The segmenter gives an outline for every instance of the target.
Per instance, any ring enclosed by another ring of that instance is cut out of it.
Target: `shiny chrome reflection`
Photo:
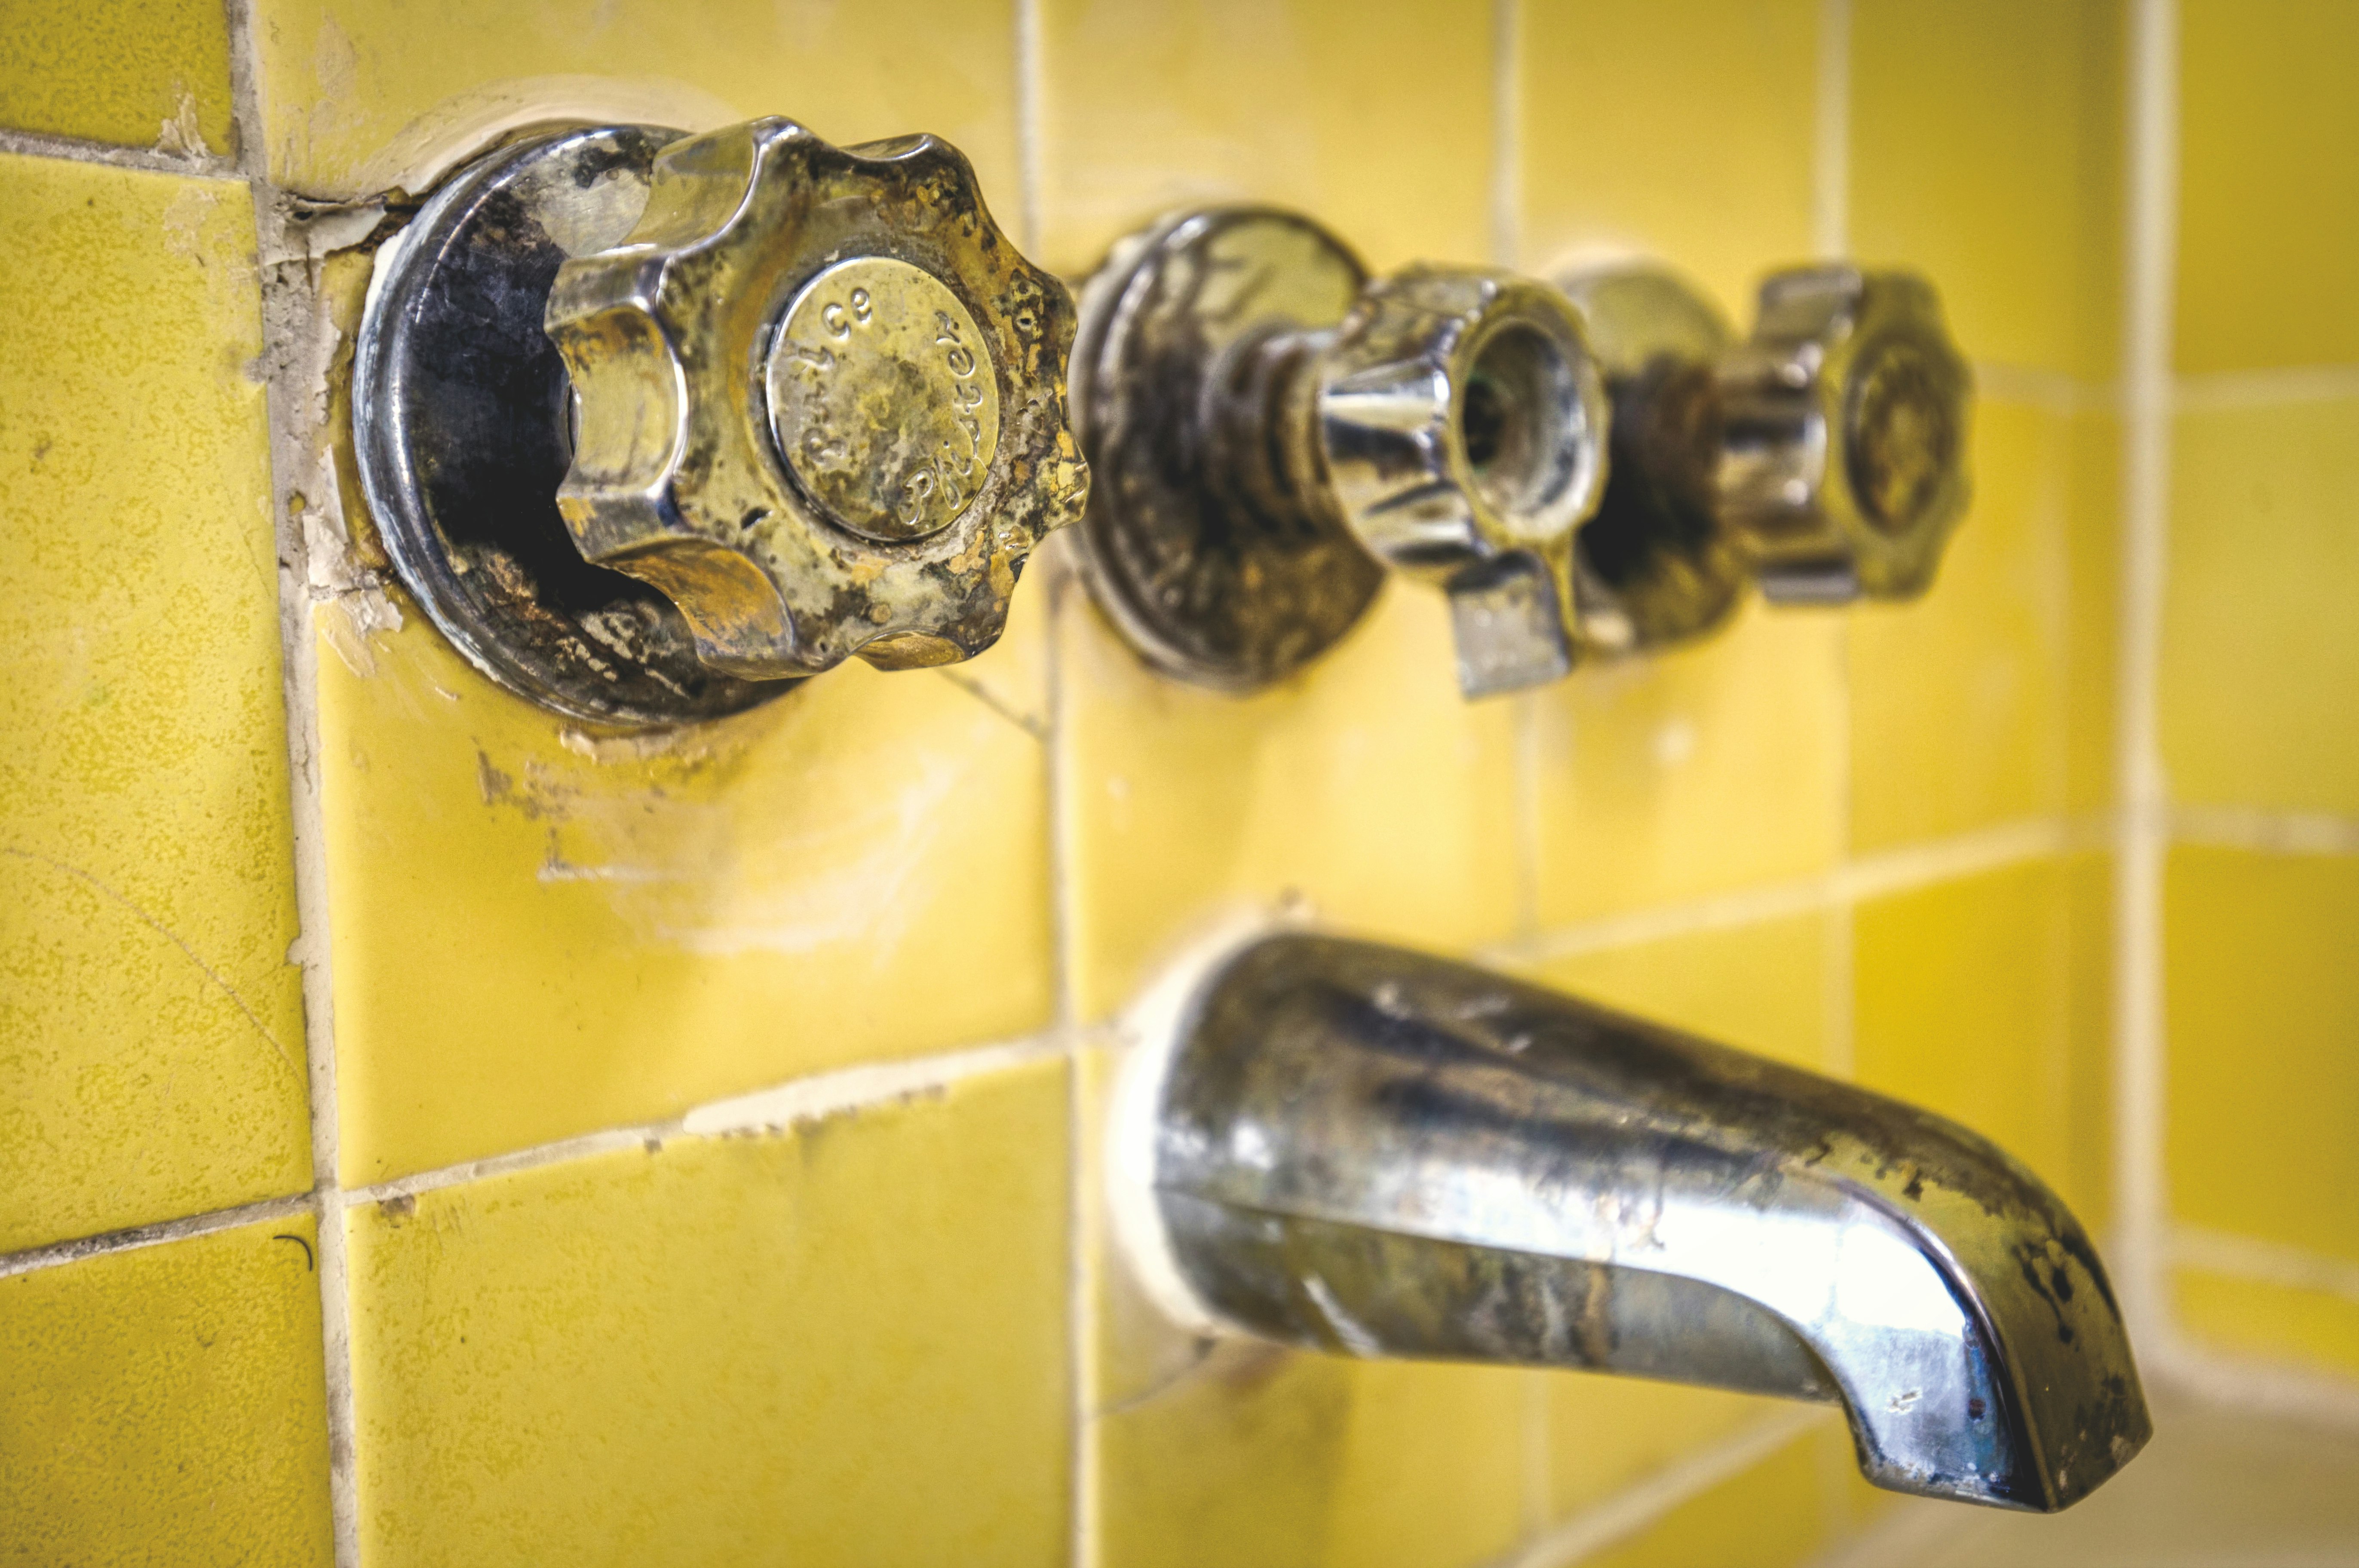
[[[1480,969],[1370,944],[1297,934],[1259,937],[1176,984],[1145,1020],[1121,1089],[1112,1165],[1116,1224],[1142,1276],[1177,1315],[1288,1342],[1355,1355],[1472,1358],[1614,1371],[1845,1405],[1866,1478],[1895,1490],[2038,1510],[2069,1507],[2143,1446],[2151,1429],[2121,1318],[2099,1260],[2078,1223],[2034,1175],[1986,1140],[1943,1119],[1840,1082],[1694,1039]]]

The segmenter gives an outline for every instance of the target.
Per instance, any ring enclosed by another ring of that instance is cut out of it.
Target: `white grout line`
[[[0,154],[100,165],[139,171],[234,180],[245,176],[235,161],[224,156],[205,154],[180,154],[158,147],[136,148],[79,138],[0,128]]]
[[[2108,840],[2107,826],[2103,818],[2045,817],[2008,823],[1950,838],[1864,856],[1820,874],[1625,914],[1494,946],[1478,955],[1485,961],[1528,966],[1681,935],[1729,929],[1847,905],[1995,871],[2023,863],[2099,847]]]
[[[2190,1343],[2175,1332],[2163,1332],[2140,1346],[2139,1357],[2156,1380],[2207,1402],[2293,1422],[2343,1432],[2359,1431],[2359,1382],[2310,1366],[2268,1361],[2232,1355]]]
[[[701,1105],[674,1119],[607,1129],[343,1190],[340,1199],[345,1207],[409,1197],[442,1189],[648,1145],[677,1137],[717,1138],[786,1130],[838,1116],[936,1094],[962,1080],[1061,1055],[1067,1052],[1061,1032],[908,1060],[866,1065],[791,1079],[758,1091]]]
[[[0,1256],[0,1280],[90,1258],[200,1237],[252,1224],[283,1219],[314,1211],[314,1198],[307,1194],[269,1199],[154,1224],[50,1243]]]
[[[1821,258],[1839,259],[1849,254],[1852,108],[1853,22],[1851,0],[1821,0],[1812,178],[1814,245]],[[1821,976],[1825,1066],[1841,1076],[1850,1077],[1855,1062],[1855,986],[1854,923],[1851,903],[1837,893],[1829,911],[1828,948]],[[1832,837],[1842,866],[1851,862],[1854,776],[1852,758],[1853,696],[1850,664],[1854,618],[1845,614],[1834,647],[1834,668],[1829,673],[1838,712],[1840,772],[1831,803]]]
[[[2331,814],[2282,811],[2244,806],[2181,806],[2168,815],[2171,842],[2194,846],[2242,849],[2258,853],[2314,856],[2359,854],[2359,818]]]
[[[1060,562],[1053,578],[1043,585],[1049,592],[1046,675],[1049,846],[1057,1033],[1072,1054],[1069,1075],[1068,1351],[1071,1407],[1071,1508],[1069,1556],[1072,1568],[1094,1568],[1101,1559],[1098,1465],[1093,1413],[1098,1402],[1096,1324],[1093,1227],[1092,1104],[1081,1057],[1076,849],[1079,828],[1075,800],[1067,655],[1070,623],[1081,589],[1078,577]]]
[[[2359,365],[2333,364],[2179,376],[2173,389],[2174,407],[2182,411],[2271,408],[2299,403],[2359,399]]]
[[[2158,688],[2167,559],[2177,160],[2177,11],[2175,0],[2136,0],[2128,42],[2129,178],[2124,322],[2123,561],[2115,774],[2118,850],[2115,862],[2115,1148],[2121,1292],[2133,1332],[2168,1337],[2168,1303],[2163,1277],[2163,1233],[2167,1205],[2163,1140],[2166,1039],[2162,996],[2162,880],[2167,832],[2167,791],[2158,748]]]
[[[1849,217],[1852,0],[1821,0],[1812,191],[1812,232],[1814,247],[1823,260],[1843,259],[1850,251]]]
[[[317,1239],[332,1528],[336,1568],[356,1568],[359,1559],[356,1422],[351,1377],[349,1266],[342,1207],[335,1200],[341,1156],[328,875],[321,787],[316,643],[311,632],[308,545],[304,530],[280,498],[316,483],[308,463],[295,473],[285,471],[289,451],[281,435],[308,427],[311,404],[307,389],[293,383],[307,362],[291,344],[272,341],[288,317],[273,308],[285,258],[277,194],[268,182],[262,82],[248,0],[224,0],[239,158],[249,186],[257,232],[271,467],[271,510],[279,571],[282,675],[289,771],[290,825],[299,935],[288,958],[300,964]]]
[[[1493,0],[1492,167],[1489,197],[1491,261],[1498,266],[1513,268],[1521,265],[1523,185],[1522,155],[1523,118],[1522,49],[1523,20],[1521,0]]]
[[[1690,1454],[1554,1530],[1502,1562],[1497,1568],[1565,1568],[1630,1538],[1707,1490],[1744,1473],[1836,1418],[1832,1411],[1823,1407],[1808,1407],[1777,1413],[1729,1439]]]
[[[2169,1231],[2169,1259],[2176,1265],[2287,1288],[2332,1295],[2359,1305],[2359,1262],[2311,1252],[2304,1249],[2200,1227],[2176,1225]]]
[[[1041,13],[1042,0],[1015,0],[1013,39],[1019,184],[1019,220],[1021,250],[1037,264],[1040,256],[1044,225],[1045,134],[1045,47]]]
[[[1976,400],[2029,407],[2053,414],[2068,416],[2115,408],[2120,401],[2118,389],[2111,384],[2087,384],[2063,372],[2002,362],[1977,361],[1972,365]]]

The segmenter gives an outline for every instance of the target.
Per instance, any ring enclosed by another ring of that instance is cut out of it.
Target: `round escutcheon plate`
[[[1070,378],[1075,421],[1093,477],[1083,524],[1087,572],[1095,599],[1149,663],[1184,680],[1229,690],[1256,690],[1315,658],[1360,619],[1381,583],[1385,570],[1339,521],[1325,526],[1297,511],[1279,517],[1220,484],[1207,459],[1210,410],[1252,350],[1282,333],[1331,329],[1344,319],[1367,280],[1362,265],[1338,240],[1305,218],[1257,208],[1194,211],[1119,245],[1086,288]]]
[[[725,677],[698,661],[688,627],[671,603],[648,584],[583,560],[554,499],[571,460],[571,390],[565,366],[542,326],[549,293],[563,261],[620,243],[643,212],[654,155],[680,132],[626,125],[538,133],[501,146],[457,174],[429,200],[385,259],[363,321],[354,373],[355,449],[371,514],[404,581],[431,619],[473,664],[504,687],[577,720],[641,729],[728,715],[774,697],[795,683]]]

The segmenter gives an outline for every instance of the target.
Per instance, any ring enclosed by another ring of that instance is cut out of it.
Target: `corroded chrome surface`
[[[1064,423],[1063,374],[1075,318],[1064,287],[1020,256],[992,222],[963,156],[929,135],[838,149],[788,120],[767,118],[673,142],[656,157],[645,215],[616,245],[566,263],[549,297],[546,325],[570,369],[580,411],[572,460],[557,497],[582,555],[651,583],[679,606],[712,668],[761,679],[818,673],[853,654],[887,668],[942,664],[979,654],[1001,634],[1018,572],[1043,535],[1080,515],[1087,473]],[[978,429],[984,407],[996,409],[995,430]]]
[[[521,136],[486,154],[445,183],[383,254],[358,337],[353,388],[355,457],[373,521],[402,579],[430,619],[473,665],[506,687],[573,719],[617,726],[645,726],[717,717],[769,698],[788,687],[733,678],[701,663],[685,620],[647,584],[582,560],[554,499],[569,460],[567,370],[542,327],[548,295],[566,257],[614,244],[639,220],[656,153],[679,133],[637,125],[547,130]]]
[[[1112,1157],[1114,1209],[1146,1279],[1172,1285],[1180,1309],[1240,1331],[1345,1354],[1462,1358],[1594,1368],[1843,1404],[1866,1477],[1893,1489],[2041,1511],[2069,1507],[2129,1461],[2151,1432],[2139,1381],[2105,1272],[2081,1226],[2027,1169],[1964,1127],[1854,1087],[1706,1043],[1478,969],[1369,944],[1291,934],[1252,940],[1202,969],[1126,1065]]]
[[[1360,262],[1340,241],[1306,218],[1260,208],[1188,212],[1120,243],[1086,286],[1071,377],[1074,420],[1093,470],[1082,558],[1093,598],[1140,655],[1170,676],[1219,689],[1251,690],[1282,678],[1333,645],[1363,615],[1382,580],[1382,570],[1324,500],[1322,476],[1301,466],[1312,454],[1258,438],[1302,418],[1285,400],[1308,390],[1297,372],[1309,343],[1344,319],[1367,279]]]
[[[1573,530],[1594,505],[1603,482],[1605,401],[1576,316],[1554,292],[1507,274],[1416,266],[1371,286],[1346,246],[1306,218],[1260,208],[1188,211],[1118,246],[1087,288],[1073,374],[1078,421],[1097,480],[1085,530],[1090,582],[1103,610],[1150,663],[1197,683],[1246,691],[1283,677],[1334,643],[1364,612],[1389,565],[1451,594],[1462,689],[1474,697],[1560,676],[1572,662],[1565,611]]]

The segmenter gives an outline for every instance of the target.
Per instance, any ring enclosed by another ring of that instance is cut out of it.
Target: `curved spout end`
[[[1615,1371],[1844,1404],[1864,1476],[1889,1489],[2045,1512],[2070,1507],[2141,1450],[2152,1429],[2116,1301],[2088,1237],[2052,1192],[1994,1144],[1955,1123],[1863,1089],[1662,1029],[1483,970],[1368,944],[1288,934],[1256,939],[1210,968],[1136,1060],[1130,1125],[1116,1130],[1117,1208],[1151,1217],[1152,1271],[1185,1296],[1190,1314],[1276,1339],[1351,1354],[1483,1359]]]

